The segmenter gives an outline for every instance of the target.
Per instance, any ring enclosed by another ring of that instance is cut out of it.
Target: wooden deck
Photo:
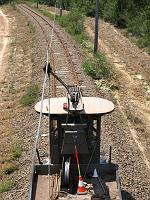
[[[43,200],[56,199],[58,197],[60,189],[60,179],[58,175],[53,175],[49,177],[48,175],[38,175],[37,183],[36,187],[35,200]]]
[[[118,195],[118,192],[117,185],[116,181],[112,181],[114,182],[106,182],[106,186],[108,187],[109,191],[109,195],[111,200],[119,200],[120,199]]]
[[[87,200],[97,200],[97,198],[93,196],[94,193],[93,188],[88,189],[86,195],[73,195],[61,192],[60,191],[60,177],[57,175],[51,175],[50,177],[47,175],[38,175],[37,183],[36,185],[35,200],[48,200],[52,199],[52,200],[56,199],[63,200],[68,199]],[[110,198],[108,197],[105,199],[110,200],[119,200],[118,191],[116,181],[112,181],[114,182],[106,182],[106,186],[107,186],[109,190],[109,194]],[[104,199],[106,198],[101,198]]]

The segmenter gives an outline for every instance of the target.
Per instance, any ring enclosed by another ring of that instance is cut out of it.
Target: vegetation
[[[20,145],[16,144],[12,150],[11,157],[10,155],[11,159],[12,160],[16,160],[20,158],[22,153],[22,149]]]
[[[9,175],[15,171],[18,170],[18,165],[14,162],[7,162],[3,164],[2,172],[7,175]]]
[[[39,95],[39,91],[40,93],[39,88],[37,85],[31,85],[33,86],[29,86],[26,91],[26,92],[21,99],[20,102],[23,106],[29,106],[33,104],[37,99]]]
[[[15,184],[16,183],[12,180],[8,179],[6,180],[1,180],[0,183],[0,193],[2,193],[10,190]]]
[[[105,54],[99,53],[97,53],[92,60],[86,60],[83,64],[84,71],[90,76],[94,79],[107,79],[111,78],[112,72],[111,66],[110,65],[107,61],[104,55]]]
[[[38,9],[44,16],[48,17],[53,20],[54,18],[53,14],[52,14],[49,12],[45,10],[38,8]]]
[[[148,47],[150,53],[150,1],[148,0],[100,0],[100,14],[102,18],[106,21],[108,21],[112,23],[121,28],[125,28],[127,30],[127,34],[130,33],[130,35],[135,36],[137,39],[137,44],[141,47]],[[84,1],[78,0],[63,0],[63,8],[69,10],[73,8],[74,7],[79,9],[79,11],[87,15],[88,16],[94,16],[95,14],[95,0],[88,0]],[[50,1],[52,6],[53,4],[54,6],[54,1]],[[43,3],[47,1],[43,0]]]
[[[68,33],[69,33],[75,38],[77,42],[81,43],[83,48],[88,50],[90,54],[93,50],[93,46],[92,45],[87,39],[84,32],[84,16],[78,9],[74,8],[68,14],[61,17],[57,16],[56,15],[56,20],[58,21],[60,25],[64,27]],[[83,64],[84,71],[90,76],[94,79],[110,79],[112,75],[112,69],[110,65],[107,61],[104,54],[103,54],[99,52],[93,57],[86,60]],[[48,17],[52,19],[53,17],[53,15],[46,10],[42,10],[41,8],[37,9],[43,14]]]
[[[30,32],[31,33],[35,33],[36,30],[35,27],[31,21],[28,21],[27,24],[28,28],[29,26]]]
[[[85,36],[84,33],[84,16],[81,12],[80,13],[78,9],[74,8],[68,13],[69,14],[61,17],[60,16],[56,16],[56,19],[61,26],[64,27],[67,32],[72,35],[77,42],[82,43]],[[53,13],[52,15],[49,11],[39,8],[37,9],[45,16],[49,17],[50,19],[54,19]]]
[[[61,17],[57,17],[57,19],[60,25],[64,27],[68,33],[70,33],[75,38],[77,42],[82,43],[82,42],[84,38],[84,18],[83,14],[80,14],[82,13],[78,11],[80,10],[78,10],[74,8],[74,9],[70,10],[72,11],[68,13],[70,14]]]
[[[145,47],[149,48],[149,53],[150,51],[150,1],[148,0],[100,0],[100,13],[101,17],[105,20],[110,22],[121,28],[125,28],[127,30],[127,34],[130,33],[130,35],[135,36],[137,39],[137,43],[141,48]],[[95,14],[95,0],[88,0],[84,1],[78,0],[64,0],[62,1],[63,9],[70,10],[72,11],[75,8],[79,10],[81,17],[81,13],[83,13],[87,15],[88,16],[94,16]],[[39,0],[39,3],[47,4],[51,6],[53,6],[55,2],[55,0]],[[68,20],[67,17],[65,17],[59,21],[64,25],[65,20],[71,24],[71,21]],[[0,4],[11,2],[14,2],[14,0],[10,1],[6,0],[0,0]],[[59,2],[61,1],[57,1],[57,7],[59,7]],[[32,0],[26,0],[29,2],[35,2]],[[69,27],[66,29],[70,29]],[[75,25],[74,23],[73,26]]]
[[[12,180],[8,179],[9,175],[13,173],[17,170],[19,169],[18,157],[19,159],[22,153],[22,149],[20,145],[19,144],[15,144],[13,148],[11,149],[11,153],[3,159],[1,163],[0,164],[0,193],[1,193],[5,192],[9,190],[14,186],[15,182]]]

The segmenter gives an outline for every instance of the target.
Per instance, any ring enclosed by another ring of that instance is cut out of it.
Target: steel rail
[[[63,47],[63,49],[64,49],[69,61],[71,69],[70,69],[74,78],[75,82],[75,85],[79,86],[80,84],[79,79],[74,66],[72,59],[67,47],[62,40],[59,34],[56,30],[55,28],[54,31],[56,35]],[[47,20],[41,15],[29,8],[23,5],[21,5],[22,7],[28,10],[36,15],[42,19],[52,28],[52,27],[51,23]]]
[[[52,82],[52,89],[53,87],[52,93],[52,97],[56,97],[57,96],[56,93],[56,78],[52,76],[53,77]],[[56,68],[54,56],[54,52],[52,49],[51,59],[52,65],[52,69],[55,74],[55,72]]]
[[[49,51],[48,37],[47,36],[45,31],[44,30],[44,29],[40,23],[33,14],[29,13],[29,10],[28,12],[23,8],[19,7],[24,10],[24,12],[28,13],[28,15],[32,17],[34,19],[41,29],[44,36],[44,38],[47,44],[48,44],[47,49],[47,60],[48,58],[48,57],[49,52],[51,57],[51,59],[50,57],[53,67],[53,71],[55,71],[54,55],[54,51],[51,49],[50,48],[51,52],[50,52]],[[56,80],[53,76],[52,79],[52,97],[56,97]],[[48,197],[51,199],[55,199],[56,197],[56,195],[58,195],[54,189],[51,188],[51,196]],[[41,109],[39,123],[37,134],[38,132],[38,134],[39,135],[40,125],[42,114],[42,108],[43,110],[42,106]],[[39,136],[38,136],[36,137],[36,142],[35,146],[37,147],[38,140]],[[45,75],[44,81],[45,79],[45,81],[43,85],[43,92],[44,90],[44,86],[46,82],[46,73]],[[32,198],[32,192],[30,189],[29,198]],[[34,160],[33,159],[33,164],[32,163],[33,167],[32,171],[34,174]],[[53,178],[49,183],[49,187],[51,184],[50,182],[53,181],[52,183],[54,184],[54,180]],[[48,63],[48,60],[46,62],[46,68],[47,68]],[[33,173],[31,179],[32,179],[31,183],[33,180]],[[55,189],[57,188],[58,183],[55,184],[57,184]],[[33,158],[34,159],[35,155],[35,152]],[[50,84],[49,86],[49,91],[50,89]],[[42,101],[43,103],[43,99],[42,97]],[[41,93],[44,94],[44,93],[45,92]],[[36,148],[35,148],[36,150],[38,149]],[[32,184],[31,187],[32,189]],[[55,198],[52,197],[54,196]],[[46,71],[48,70],[46,69]],[[50,79],[49,80],[50,82]],[[50,172],[49,173],[50,175]]]
[[[44,30],[42,26],[38,20],[37,20],[35,16],[25,10],[27,8],[25,7],[21,5],[22,6],[17,6],[20,8],[24,10],[24,12],[28,13],[37,23],[41,29],[42,31],[47,44],[49,43],[48,40],[48,39]],[[53,76],[52,79],[52,97],[56,97],[56,80]],[[51,56],[52,68],[55,73],[55,67],[56,69],[54,59],[54,52],[55,51],[51,50],[52,53],[50,54]],[[27,10],[29,10],[28,8]]]

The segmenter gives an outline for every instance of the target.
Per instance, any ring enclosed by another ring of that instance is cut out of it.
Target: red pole
[[[75,146],[75,151],[76,159],[78,167],[79,176],[81,176],[79,163],[78,152],[76,145]]]

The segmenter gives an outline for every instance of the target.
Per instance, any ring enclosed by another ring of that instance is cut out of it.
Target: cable
[[[49,109],[48,118],[48,134],[49,132],[48,137],[48,162],[49,160],[48,165],[48,173],[49,187],[49,200],[50,198],[50,169],[51,161],[50,146],[50,141],[51,143],[50,136],[51,138],[50,134],[51,130],[51,126],[50,111],[50,73],[49,75],[49,87],[48,91],[49,89],[48,102],[48,111]]]
[[[83,180],[84,180],[88,169],[94,154],[96,148],[98,143],[98,140],[97,140],[93,150],[92,153],[92,154],[89,161],[86,169],[84,175]]]
[[[52,198],[53,200],[53,190],[51,195],[50,193],[51,183],[50,171],[51,171],[50,167],[52,163],[51,162],[51,156],[50,141],[51,143],[50,139],[51,125],[50,110],[50,74],[49,76],[49,87],[48,102],[48,109],[49,107],[48,111],[49,109],[48,116],[48,122],[49,126],[48,127],[49,131],[48,140],[48,161],[49,159],[48,168],[48,179],[49,195],[49,200]],[[47,53],[50,48],[51,50],[52,45],[52,42],[54,30],[56,15],[56,2],[58,1],[55,1],[54,14],[53,24],[52,29],[50,40],[50,42],[47,47]],[[48,67],[49,60],[48,62],[48,52],[47,54],[47,63],[46,63]],[[47,70],[46,71],[47,73]]]
[[[50,42],[48,43],[46,51],[46,69],[43,83],[42,88],[41,102],[40,109],[40,114],[38,124],[38,126],[35,139],[35,143],[33,152],[32,165],[32,173],[33,171],[31,179],[33,178],[34,172],[34,166],[36,154],[36,150],[39,143],[40,130],[41,126],[42,117],[43,105],[44,95],[45,89],[48,73],[47,74],[48,70],[49,56],[49,49],[51,49],[52,45],[52,41],[54,29],[55,22],[56,16],[56,2],[58,1],[55,1],[55,8],[53,24],[51,36]],[[48,174],[50,175],[50,167],[51,161],[50,148],[50,146],[48,151],[49,161],[49,165]],[[31,184],[29,195],[29,199],[31,199],[32,195],[32,186]],[[49,145],[50,143],[50,123],[49,125]],[[49,103],[49,118],[50,116],[50,101]],[[49,189],[50,187],[50,176],[49,177]],[[51,199],[50,195],[49,193],[49,198]],[[32,179],[31,182],[32,184]],[[50,193],[50,190],[49,191]]]
[[[33,151],[32,166],[32,170],[34,174],[34,163],[36,154],[36,150],[38,145],[39,140],[40,130],[42,117],[43,105],[44,95],[45,87],[47,78],[47,74],[46,72],[44,78],[44,79],[42,87],[42,92],[41,101],[40,114],[39,118],[37,131],[36,134],[35,145],[33,146],[35,146]],[[48,66],[48,64],[46,64],[46,71],[47,73]],[[30,189],[30,194],[29,194],[30,196],[29,196],[31,200],[31,190]],[[48,58],[48,57],[47,55],[47,60]],[[46,53],[48,54],[48,52]]]

